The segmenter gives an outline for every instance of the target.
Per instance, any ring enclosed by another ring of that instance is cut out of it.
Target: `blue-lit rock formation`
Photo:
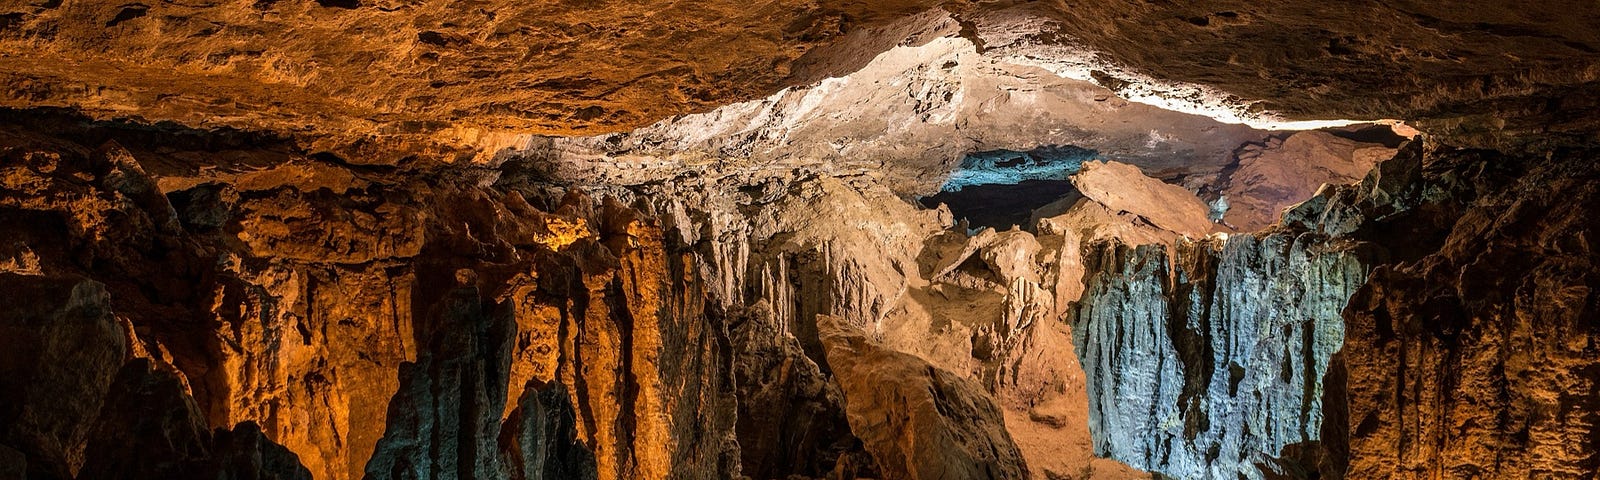
[[[953,172],[942,187],[942,191],[959,191],[971,186],[1001,184],[1016,184],[1029,180],[1065,180],[1079,169],[1084,161],[1096,158],[1099,152],[1071,146],[1046,146],[1027,151],[997,150],[971,153],[964,157],[958,169]]]
[[[1366,273],[1356,254],[1324,244],[1319,238],[1286,233],[1178,243],[1172,256],[1160,245],[1133,247],[1103,243],[1087,258],[1088,286],[1075,323],[1074,338],[1089,381],[1090,426],[1098,453],[1144,469],[1182,478],[1262,478],[1257,465],[1277,456],[1283,447],[1318,440],[1322,423],[1322,382],[1331,356],[1343,343],[1343,322],[1338,315]]]
[[[1323,451],[1325,418],[1334,433],[1346,429],[1343,401],[1333,407],[1341,412],[1324,412],[1323,397],[1331,359],[1344,345],[1345,324],[1341,314],[1373,265],[1404,254],[1403,246],[1384,248],[1363,240],[1374,236],[1374,225],[1393,221],[1422,203],[1421,144],[1415,144],[1377,167],[1358,185],[1325,188],[1315,197],[1287,211],[1280,225],[1259,234],[1225,237],[1134,247],[1108,241],[1088,246],[1085,255],[1085,293],[1074,314],[1074,341],[1088,377],[1090,427],[1098,453],[1140,468],[1180,478],[1264,478],[1277,475],[1298,476],[1321,469],[1340,471],[1342,467],[1315,464]],[[1329,389],[1345,390],[1341,376]]]

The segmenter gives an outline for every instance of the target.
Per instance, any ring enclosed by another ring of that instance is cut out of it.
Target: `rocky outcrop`
[[[1090,383],[1092,427],[1101,453],[1175,476],[1216,475],[1281,478],[1578,477],[1593,469],[1591,438],[1590,363],[1581,331],[1593,307],[1583,294],[1593,281],[1582,273],[1596,256],[1580,239],[1590,237],[1593,167],[1582,150],[1536,160],[1415,141],[1353,186],[1324,188],[1316,197],[1288,210],[1279,226],[1260,234],[1181,244],[1177,248],[1100,246],[1075,324]],[[1566,195],[1541,195],[1551,184]]]
[[[429,479],[490,478],[502,473],[498,447],[501,415],[504,411],[511,344],[507,335],[512,319],[485,311],[474,284],[476,275],[464,270],[458,279],[467,285],[457,285],[434,310],[428,350],[420,354],[416,362],[401,366],[401,387],[390,403],[387,429],[366,466],[365,479]]]
[[[831,317],[818,317],[829,360],[844,396],[851,429],[859,435],[885,478],[924,479],[998,479],[1023,477],[1027,469],[1022,456],[1003,427],[1004,423],[999,410],[982,392],[982,388],[910,355],[882,349]]]
[[[1147,176],[1131,165],[1113,162],[1089,162],[1072,178],[1073,184],[1086,199],[1100,204],[1110,211],[1136,213],[1142,221],[1160,229],[1191,236],[1201,236],[1211,232],[1215,228],[1207,219],[1208,207],[1193,193],[1175,185],[1168,184]]]
[[[0,274],[0,288],[7,292],[0,304],[0,336],[5,339],[4,355],[0,355],[0,431],[0,442],[15,451],[30,478],[73,478],[85,463],[85,446],[91,437],[95,418],[112,387],[112,381],[127,356],[126,333],[113,317],[105,285],[75,276],[49,277]]]
[[[560,134],[631,128],[680,114],[707,110],[851,72],[909,37],[927,41],[926,22],[896,23],[925,16],[955,16],[962,35],[979,53],[1049,69],[1041,73],[1100,83],[1119,95],[1234,119],[1256,119],[1264,108],[1304,118],[1437,118],[1440,130],[1540,132],[1539,125],[1577,137],[1596,126],[1587,116],[1561,112],[1594,108],[1596,16],[1582,1],[1516,5],[1484,0],[1449,5],[1364,3],[1318,8],[1287,0],[1251,5],[1225,0],[1180,5],[1079,1],[1050,4],[973,4],[927,1],[837,5],[791,0],[753,7],[737,2],[705,2],[690,6],[667,2],[608,5],[527,5],[514,2],[421,4],[392,0],[321,0],[314,2],[224,2],[216,5],[46,2],[11,5],[0,12],[6,106],[77,108],[103,117],[135,115],[151,121],[301,133],[314,151],[337,150],[362,161],[393,163],[430,145],[483,145],[490,153],[521,143],[513,133]],[[998,95],[1032,96],[1029,90]]]
[[[1254,232],[1276,224],[1284,209],[1312,198],[1323,184],[1342,185],[1356,183],[1379,162],[1394,156],[1395,150],[1381,144],[1356,141],[1320,131],[1298,132],[1281,139],[1274,137],[1261,144],[1246,144],[1235,154],[1238,161],[1213,188],[1224,206],[1221,222],[1241,231]],[[1388,128],[1376,127],[1371,130],[1384,130]]]
[[[1334,433],[1349,440],[1349,478],[1582,478],[1598,469],[1596,362],[1594,351],[1596,315],[1596,222],[1592,216],[1600,205],[1593,151],[1559,151],[1546,158],[1520,158],[1491,152],[1438,148],[1428,152],[1411,175],[1417,188],[1405,198],[1419,204],[1413,217],[1438,219],[1424,255],[1376,269],[1345,310],[1348,340],[1341,355],[1347,386],[1340,397],[1349,404],[1348,431]]]
[[[766,98],[727,105],[708,112],[674,117],[628,132],[530,143],[516,154],[550,159],[551,176],[568,181],[631,184],[673,178],[686,166],[707,169],[753,166],[777,171],[804,167],[828,175],[868,175],[903,195],[935,192],[966,153],[999,149],[1028,150],[1058,146],[1089,146],[1106,158],[1135,165],[1164,178],[1215,178],[1239,144],[1264,140],[1265,131],[1124,100],[1085,79],[1061,78],[1026,62],[990,54],[979,40],[963,37],[961,19],[937,12],[905,20],[915,34],[856,70],[818,83],[786,89]]]
[[[210,430],[180,378],[172,372],[160,369],[147,359],[136,359],[124,366],[115,379],[87,446],[87,460],[77,479],[124,479],[131,480],[175,478],[310,480],[311,475],[294,453],[267,439],[254,423],[242,423],[229,429]]]
[[[799,342],[784,325],[777,322],[764,302],[758,302],[747,315],[732,326],[732,343],[739,346],[733,359],[735,382],[739,390],[738,435],[742,460],[742,474],[752,478],[776,478],[785,473],[817,478],[831,477],[838,478],[873,477],[873,463],[860,461],[866,454],[845,417],[844,400],[839,385],[829,380],[805,353]]]
[[[22,276],[0,273],[0,285],[27,304],[6,305],[3,318],[8,355],[0,365],[15,384],[6,386],[10,396],[0,400],[7,418],[3,443],[9,445],[7,462],[19,478],[138,479],[185,478],[254,479],[311,479],[295,454],[266,438],[253,422],[211,431],[180,374],[154,363],[140,347],[127,343],[133,334],[114,317],[111,297],[103,284],[78,277]]]
[[[1087,264],[1087,288],[1074,320],[1074,340],[1089,380],[1090,428],[1096,439],[1096,452],[1142,468],[1181,478],[1222,477],[1262,478],[1256,465],[1277,457],[1284,447],[1319,440],[1323,422],[1321,398],[1330,356],[1343,345],[1343,323],[1338,314],[1365,274],[1364,265],[1350,250],[1333,248],[1316,237],[1288,233],[1257,237],[1245,235],[1180,244],[1171,252],[1159,245],[1132,248],[1116,244],[1099,244]]]
[[[26,295],[0,301],[9,335],[0,341],[0,472],[38,478],[282,477],[348,478],[1130,477],[1140,472],[1092,457],[1092,450],[1173,476],[1564,476],[1593,471],[1590,316],[1592,153],[1548,148],[1591,137],[1592,69],[1553,61],[1548,48],[1584,51],[1593,33],[1560,27],[1451,23],[1477,15],[1402,4],[1325,8],[1335,20],[1369,12],[1407,13],[1421,29],[1378,19],[1390,32],[1333,38],[1304,59],[1293,37],[1263,60],[1250,26],[1307,30],[1302,9],[1217,8],[1175,19],[1162,16],[1189,6],[1065,5],[961,5],[895,21],[927,4],[812,7],[792,27],[722,32],[762,61],[733,64],[728,43],[683,54],[668,69],[634,73],[640,29],[572,23],[568,5],[460,11],[459,6],[330,1],[308,4],[105,6],[47,1],[0,11],[0,80],[15,86],[0,102],[260,130],[190,130],[173,123],[98,123],[66,113],[0,111],[0,283]],[[903,197],[928,190],[967,151],[1059,145],[1092,146],[1119,163],[1092,163],[1072,179],[1078,193],[1034,213],[1024,229],[953,229],[949,210],[919,210]],[[1339,187],[1388,150],[1321,134],[1266,135],[1246,125],[1280,127],[1262,105],[1303,113],[1418,113],[1449,140],[1549,151],[1548,155],[1495,154],[1413,144],[1353,186]],[[1137,74],[1149,47],[1108,40],[1132,18],[1153,19],[1149,32],[1212,31],[1181,46],[1202,51],[1218,37],[1239,53],[1182,71],[1254,92],[1269,105]],[[771,97],[663,120],[633,133],[554,139],[532,133],[617,128],[777,91]],[[1316,76],[1350,64],[1326,56],[1408,67],[1356,83]],[[692,13],[768,19],[797,6],[706,6]],[[1509,71],[1454,57],[1440,37],[1473,52],[1516,56]],[[1375,86],[1403,96],[1328,105],[1355,87]],[[1311,69],[1288,101],[1277,64]],[[554,57],[585,75],[520,71]],[[243,38],[287,32],[282,43],[242,52]],[[1255,235],[1207,235],[1266,225],[1289,205],[1281,223]],[[600,6],[585,19],[645,11],[637,6]],[[1512,45],[1455,35],[1464,30],[1520,39]],[[571,50],[595,44],[627,46],[598,57]],[[340,45],[324,44],[322,26],[345,28]],[[1105,41],[1112,58],[1066,44]],[[1470,81],[1458,89],[1417,72]],[[1306,35],[1365,29],[1340,23]],[[568,53],[522,53],[527,44]],[[655,29],[646,43],[674,42]]]
[[[105,299],[97,309],[69,309],[109,326],[102,336],[74,330],[72,342],[98,340],[145,357],[182,390],[157,394],[162,401],[184,399],[194,408],[153,405],[179,414],[153,430],[187,429],[189,464],[226,453],[213,442],[256,442],[206,433],[258,423],[265,438],[287,447],[316,479],[361,477],[386,431],[394,434],[377,457],[392,458],[405,442],[442,448],[406,459],[433,466],[447,445],[488,476],[538,463],[524,448],[546,438],[502,438],[502,431],[545,432],[525,416],[502,429],[506,416],[516,415],[529,382],[564,383],[577,416],[575,443],[561,458],[579,458],[578,450],[593,451],[599,478],[663,478],[670,475],[730,476],[738,467],[727,334],[718,317],[708,315],[693,258],[670,253],[653,221],[621,205],[573,195],[552,215],[532,207],[521,193],[481,185],[465,189],[406,184],[406,178],[305,157],[248,174],[261,180],[218,184],[206,180],[241,173],[171,169],[174,159],[190,155],[274,155],[268,143],[262,150],[203,144],[194,151],[150,149],[151,136],[113,126],[77,124],[60,133],[121,140],[98,150],[8,125],[0,218],[41,228],[16,231],[20,271],[99,278]],[[8,427],[29,468],[68,478],[81,461],[88,424],[60,423],[71,417],[92,420],[111,375],[127,355],[109,346],[98,354],[113,361],[19,356],[15,367],[30,389],[77,389],[76,402],[45,405],[19,396],[2,404],[22,417]],[[19,324],[17,352],[28,352],[29,337],[56,331],[39,318]],[[37,358],[97,366],[57,375]],[[472,303],[446,293],[459,284],[475,288]],[[47,301],[5,310],[20,315],[50,305]],[[92,322],[74,320],[58,328],[90,328]],[[50,355],[94,354],[73,347]],[[181,189],[159,194],[160,185]]]
[[[1323,188],[1317,196],[1287,211],[1280,225],[1261,233],[1132,248],[1117,241],[1092,244],[1085,265],[1086,291],[1074,315],[1075,340],[1089,379],[1091,429],[1096,439],[1096,451],[1136,466],[1178,477],[1295,477],[1318,471],[1338,477],[1342,441],[1325,441],[1324,434],[1344,429],[1344,401],[1334,400],[1325,412],[1324,391],[1344,392],[1343,376],[1329,376],[1333,354],[1346,346],[1343,311],[1372,266],[1409,253],[1370,242],[1396,233],[1379,225],[1400,224],[1425,232],[1430,222],[1416,221],[1412,211],[1457,200],[1437,192],[1430,201],[1421,173],[1422,143],[1417,142],[1373,170],[1357,185]]]
[[[524,390],[515,411],[508,417],[501,431],[502,466],[505,478],[514,480],[557,479],[589,480],[597,477],[594,455],[577,439],[576,415],[566,389],[559,383],[536,384],[533,380]]]

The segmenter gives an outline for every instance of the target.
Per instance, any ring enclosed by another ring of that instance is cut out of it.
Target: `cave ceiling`
[[[1522,142],[1592,141],[1600,67],[1600,9],[1582,0],[1536,2],[1300,1],[1148,1],[942,2],[930,0],[854,1],[621,1],[209,0],[136,2],[9,0],[0,5],[0,105],[16,108],[63,106],[97,117],[272,132],[296,138],[310,150],[364,151],[481,148],[494,134],[589,135],[628,130],[674,116],[699,112],[848,74],[900,43],[930,41],[906,20],[936,9],[960,26],[944,35],[969,39],[980,53],[991,47],[1009,47],[1047,63],[1055,51],[1085,56],[1094,82],[1128,96],[1146,94],[1151,81],[1206,86],[1244,114],[1272,114],[1292,119],[1407,119],[1434,133],[1455,135],[1464,143],[1503,143],[1510,131]],[[1193,92],[1157,89],[1153,94],[1184,102]]]

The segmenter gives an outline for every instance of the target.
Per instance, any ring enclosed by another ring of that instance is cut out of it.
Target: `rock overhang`
[[[704,2],[693,5],[640,3],[473,5],[465,3],[357,2],[344,9],[311,2],[237,2],[206,7],[166,3],[133,9],[93,2],[49,2],[8,7],[0,36],[0,78],[9,86],[2,102],[9,107],[66,107],[94,116],[271,132],[294,137],[308,151],[328,150],[359,161],[394,164],[415,155],[486,160],[501,150],[526,148],[527,135],[587,135],[628,130],[682,114],[707,111],[853,73],[884,52],[952,36],[969,41],[975,52],[1106,87],[1120,97],[1268,128],[1276,120],[1406,118],[1433,132],[1484,145],[1547,145],[1594,141],[1592,116],[1571,113],[1596,106],[1600,41],[1593,32],[1597,14],[1576,2],[1551,2],[1514,7],[1482,0],[1448,8],[1412,3],[1354,4],[1312,8],[1289,1],[1243,4],[1221,0],[1179,5],[1140,5],[1076,1],[1040,4],[903,1],[837,5],[792,1],[752,5]]]

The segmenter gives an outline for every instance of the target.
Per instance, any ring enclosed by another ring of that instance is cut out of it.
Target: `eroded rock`
[[[835,319],[820,316],[818,321],[834,376],[844,394],[847,414],[851,427],[877,462],[878,469],[886,478],[923,479],[987,479],[1020,478],[1026,475],[1027,468],[1021,454],[1003,427],[1004,421],[999,410],[982,392],[982,388],[910,355],[883,349]]]
[[[114,320],[109,297],[104,285],[76,276],[23,276],[7,273],[0,275],[0,290],[7,292],[0,300],[0,338],[6,339],[0,359],[0,442],[15,450],[31,477],[74,478],[85,463],[85,444],[93,437],[94,420],[112,386],[112,381],[128,354],[121,326]]]

